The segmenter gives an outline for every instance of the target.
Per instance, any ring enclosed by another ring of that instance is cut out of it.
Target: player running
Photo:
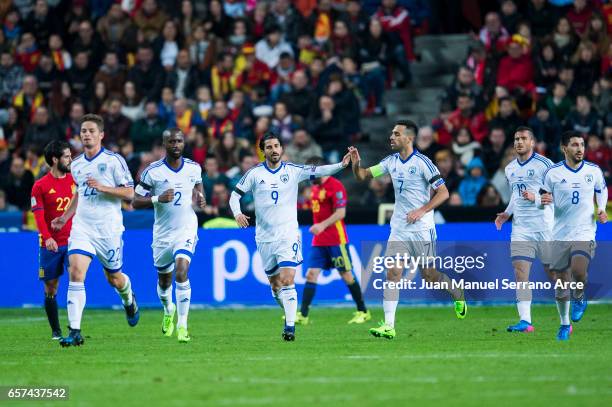
[[[544,190],[552,194],[552,201],[554,205],[554,226],[553,230],[554,246],[554,258],[551,266],[556,280],[567,283],[573,278],[575,282],[584,284],[582,289],[575,289],[571,295],[569,287],[556,288],[555,295],[561,323],[557,336],[557,340],[569,340],[571,330],[570,319],[570,295],[572,301],[571,319],[575,322],[580,321],[587,307],[587,301],[584,290],[587,280],[587,271],[595,250],[596,223],[594,217],[594,197],[597,202],[597,218],[602,224],[607,222],[606,208],[608,195],[605,179],[600,168],[595,164],[584,160],[584,139],[578,132],[569,131],[562,134],[561,145],[565,156],[565,160],[549,168],[544,176]]]
[[[185,142],[183,132],[177,128],[172,128],[163,132],[163,143],[166,150],[166,157],[149,165],[143,172],[140,181],[135,191],[134,208],[154,208],[155,216],[152,245],[154,264],[158,271],[157,294],[164,308],[162,324],[162,334],[167,337],[171,337],[174,330],[174,316],[178,307],[177,334],[179,342],[189,342],[190,338],[187,327],[187,323],[191,294],[191,289],[188,274],[190,264],[198,239],[197,235],[198,223],[192,204],[194,197],[198,206],[204,208],[206,204],[203,193],[200,164],[183,157]],[[175,271],[177,307],[172,300],[172,271]]]
[[[52,331],[52,340],[61,340],[62,334],[59,322],[56,296],[60,277],[68,267],[67,245],[72,222],[68,221],[59,231],[54,231],[51,227],[51,221],[60,216],[67,210],[76,189],[70,171],[70,165],[72,161],[70,146],[66,141],[52,141],[44,148],[44,156],[50,170],[47,174],[35,182],[31,195],[31,206],[36,222],[40,237],[39,267],[39,277],[44,283],[45,298],[44,302],[46,314]]]
[[[230,198],[230,207],[239,226],[243,228],[249,226],[249,217],[241,213],[240,200],[245,193],[252,191],[254,197],[256,221],[256,245],[261,256],[264,269],[271,285],[272,296],[285,311],[285,324],[282,337],[285,341],[295,341],[295,326],[298,298],[294,283],[295,268],[302,263],[301,240],[297,219],[298,184],[306,180],[335,174],[348,166],[351,155],[346,154],[341,163],[322,166],[305,166],[281,161],[283,147],[280,137],[268,131],[262,138],[259,145],[265,156],[265,161],[249,170],[238,183]]]
[[[547,169],[553,166],[553,161],[534,152],[535,140],[533,132],[530,128],[521,126],[516,131],[514,137],[514,147],[518,157],[507,165],[505,169],[505,174],[512,191],[511,198],[508,206],[504,212],[498,214],[495,220],[496,228],[500,231],[502,226],[513,213],[511,241],[511,258],[515,274],[516,282],[525,284],[516,289],[518,311],[520,320],[517,324],[507,327],[507,332],[533,332],[534,328],[532,324],[531,311],[532,290],[527,287],[531,266],[536,257],[539,258],[548,274],[551,261],[551,254],[552,230],[554,218],[552,200],[549,194],[541,196],[543,176]]]
[[[133,182],[125,160],[119,155],[104,149],[101,144],[104,136],[104,123],[100,115],[88,114],[81,119],[80,137],[83,144],[84,153],[74,159],[71,166],[72,173],[77,189],[69,206],[62,216],[52,221],[52,229],[59,230],[74,216],[72,228],[68,242],[69,272],[70,279],[67,298],[67,306],[70,334],[59,341],[61,346],[79,346],[85,342],[81,334],[81,321],[86,299],[84,283],[87,271],[94,256],[102,263],[107,280],[120,296],[125,309],[128,324],[133,327],[138,323],[139,314],[129,277],[122,272],[123,250],[122,233],[124,229],[121,208],[122,200],[131,201],[134,195]]]
[[[450,278],[428,263],[427,259],[436,256],[435,244],[436,238],[433,210],[449,198],[449,193],[439,172],[431,160],[414,149],[414,142],[419,128],[411,121],[397,121],[392,131],[390,138],[391,148],[398,152],[388,156],[376,165],[365,169],[360,167],[360,157],[357,148],[351,148],[352,169],[357,179],[361,181],[390,174],[395,192],[395,204],[391,222],[391,232],[389,237],[385,256],[394,256],[406,253],[413,257],[426,256],[418,262],[426,263],[426,267],[421,268],[422,277],[429,283],[438,282],[445,286],[453,299],[456,317],[463,320],[468,312],[463,290],[452,286]],[[372,328],[368,331],[374,336],[392,339],[397,335],[394,327],[399,295],[398,290],[385,290],[383,302],[385,321],[378,327]],[[397,266],[387,269],[387,281],[400,282],[404,269]],[[435,191],[430,200],[430,188]]]
[[[337,269],[346,284],[358,309],[347,323],[351,324],[355,323],[360,324],[371,319],[371,315],[364,303],[360,286],[353,273],[351,257],[347,247],[348,240],[344,220],[346,214],[347,196],[346,191],[342,183],[334,177],[324,176],[313,181],[311,204],[314,224],[309,231],[314,235],[312,245],[301,307],[301,311],[297,315],[296,323],[305,325],[309,323],[309,308],[315,294],[317,283],[317,279],[322,269]],[[315,157],[306,162],[311,165],[324,165],[323,158]]]

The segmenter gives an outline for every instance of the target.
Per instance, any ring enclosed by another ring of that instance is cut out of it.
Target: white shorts
[[[280,272],[280,268],[294,268],[303,263],[301,240],[299,233],[292,238],[286,238],[278,241],[270,242],[256,242],[262,261],[263,267],[267,276],[271,277],[276,275]]]
[[[91,237],[81,233],[71,233],[68,243],[68,257],[72,254],[81,254],[92,258],[97,257],[105,270],[111,273],[120,271],[123,264],[123,242],[121,234],[107,238]]]
[[[177,258],[183,258],[191,262],[191,259],[195,251],[198,239],[197,234],[194,236],[188,236],[178,237],[172,242],[164,242],[156,241],[152,244],[154,264],[159,273],[171,273],[174,269],[174,264]]]
[[[424,260],[417,262],[420,264],[429,264],[433,259],[427,260],[427,258],[436,256],[436,242],[437,236],[435,228],[419,231],[399,231],[392,228],[388,241],[385,253],[385,257],[393,257],[399,254],[402,258],[406,253],[408,257],[422,257]]]
[[[553,256],[551,266],[551,270],[562,271],[566,269],[570,266],[572,256],[585,256],[590,262],[594,256],[596,245],[595,241],[557,241],[553,243],[552,248]]]
[[[512,233],[511,238],[511,257],[512,261],[521,260],[532,262],[537,258],[545,265],[551,264],[552,260],[552,232],[547,231],[545,232],[519,233]]]

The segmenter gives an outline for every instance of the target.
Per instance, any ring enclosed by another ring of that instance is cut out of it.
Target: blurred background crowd
[[[229,193],[245,172],[263,159],[256,142],[268,130],[276,131],[284,140],[286,158],[300,164],[312,156],[322,156],[330,162],[338,161],[347,146],[356,143],[366,148],[371,139],[386,139],[389,134],[368,134],[361,129],[362,117],[386,119],[385,92],[392,88],[411,92],[411,64],[420,59],[413,39],[423,34],[470,33],[474,40],[452,83],[440,98],[440,116],[420,129],[416,147],[438,165],[452,194],[449,206],[501,206],[510,197],[502,169],[514,156],[512,149],[514,128],[526,124],[535,130],[538,151],[556,161],[562,159],[559,146],[561,132],[570,128],[583,134],[588,147],[586,158],[600,166],[606,177],[610,176],[612,133],[610,85],[612,78],[612,3],[595,0],[505,0],[501,1],[453,0],[395,0],[361,1],[339,0],[180,0],[0,0],[0,211],[28,211],[32,183],[47,171],[41,151],[51,139],[69,140],[75,155],[82,149],[79,139],[79,119],[86,113],[99,113],[105,120],[105,147],[124,155],[135,180],[146,165],[164,156],[160,135],[169,125],[181,128],[187,136],[186,155],[201,164],[208,201],[207,215],[227,213]],[[351,202],[366,207],[394,200],[388,180],[373,180],[366,193]],[[307,209],[307,187],[299,205]]]

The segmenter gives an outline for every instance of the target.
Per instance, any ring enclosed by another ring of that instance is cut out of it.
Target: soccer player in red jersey
[[[347,196],[346,191],[342,183],[334,177],[328,176],[313,180],[311,204],[314,224],[309,231],[314,235],[311,248],[301,310],[297,316],[296,323],[306,325],[309,321],[309,308],[315,294],[317,283],[317,279],[322,269],[336,268],[340,273],[350,292],[358,308],[353,317],[348,323],[364,323],[372,318],[364,303],[360,286],[353,273],[351,258],[347,245],[348,241],[344,220],[346,214]],[[316,165],[324,165],[323,158],[315,157],[308,160],[307,164]]]
[[[63,141],[53,141],[45,147],[44,154],[46,161],[51,171],[34,183],[31,195],[31,205],[39,232],[41,245],[39,255],[39,279],[44,282],[45,300],[45,309],[52,332],[52,339],[59,340],[62,336],[59,320],[56,296],[59,278],[68,267],[67,245],[71,227],[71,221],[67,222],[61,230],[55,232],[51,227],[51,221],[64,213],[68,207],[74,194],[75,187],[73,179],[70,173],[71,155],[69,143]]]

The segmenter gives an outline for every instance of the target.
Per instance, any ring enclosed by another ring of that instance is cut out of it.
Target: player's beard
[[[280,155],[274,156],[275,155],[271,155],[266,159],[272,164],[276,164],[280,161],[281,157]]]
[[[65,167],[62,163],[58,163],[58,170],[64,174],[70,173],[70,164],[66,166]]]

